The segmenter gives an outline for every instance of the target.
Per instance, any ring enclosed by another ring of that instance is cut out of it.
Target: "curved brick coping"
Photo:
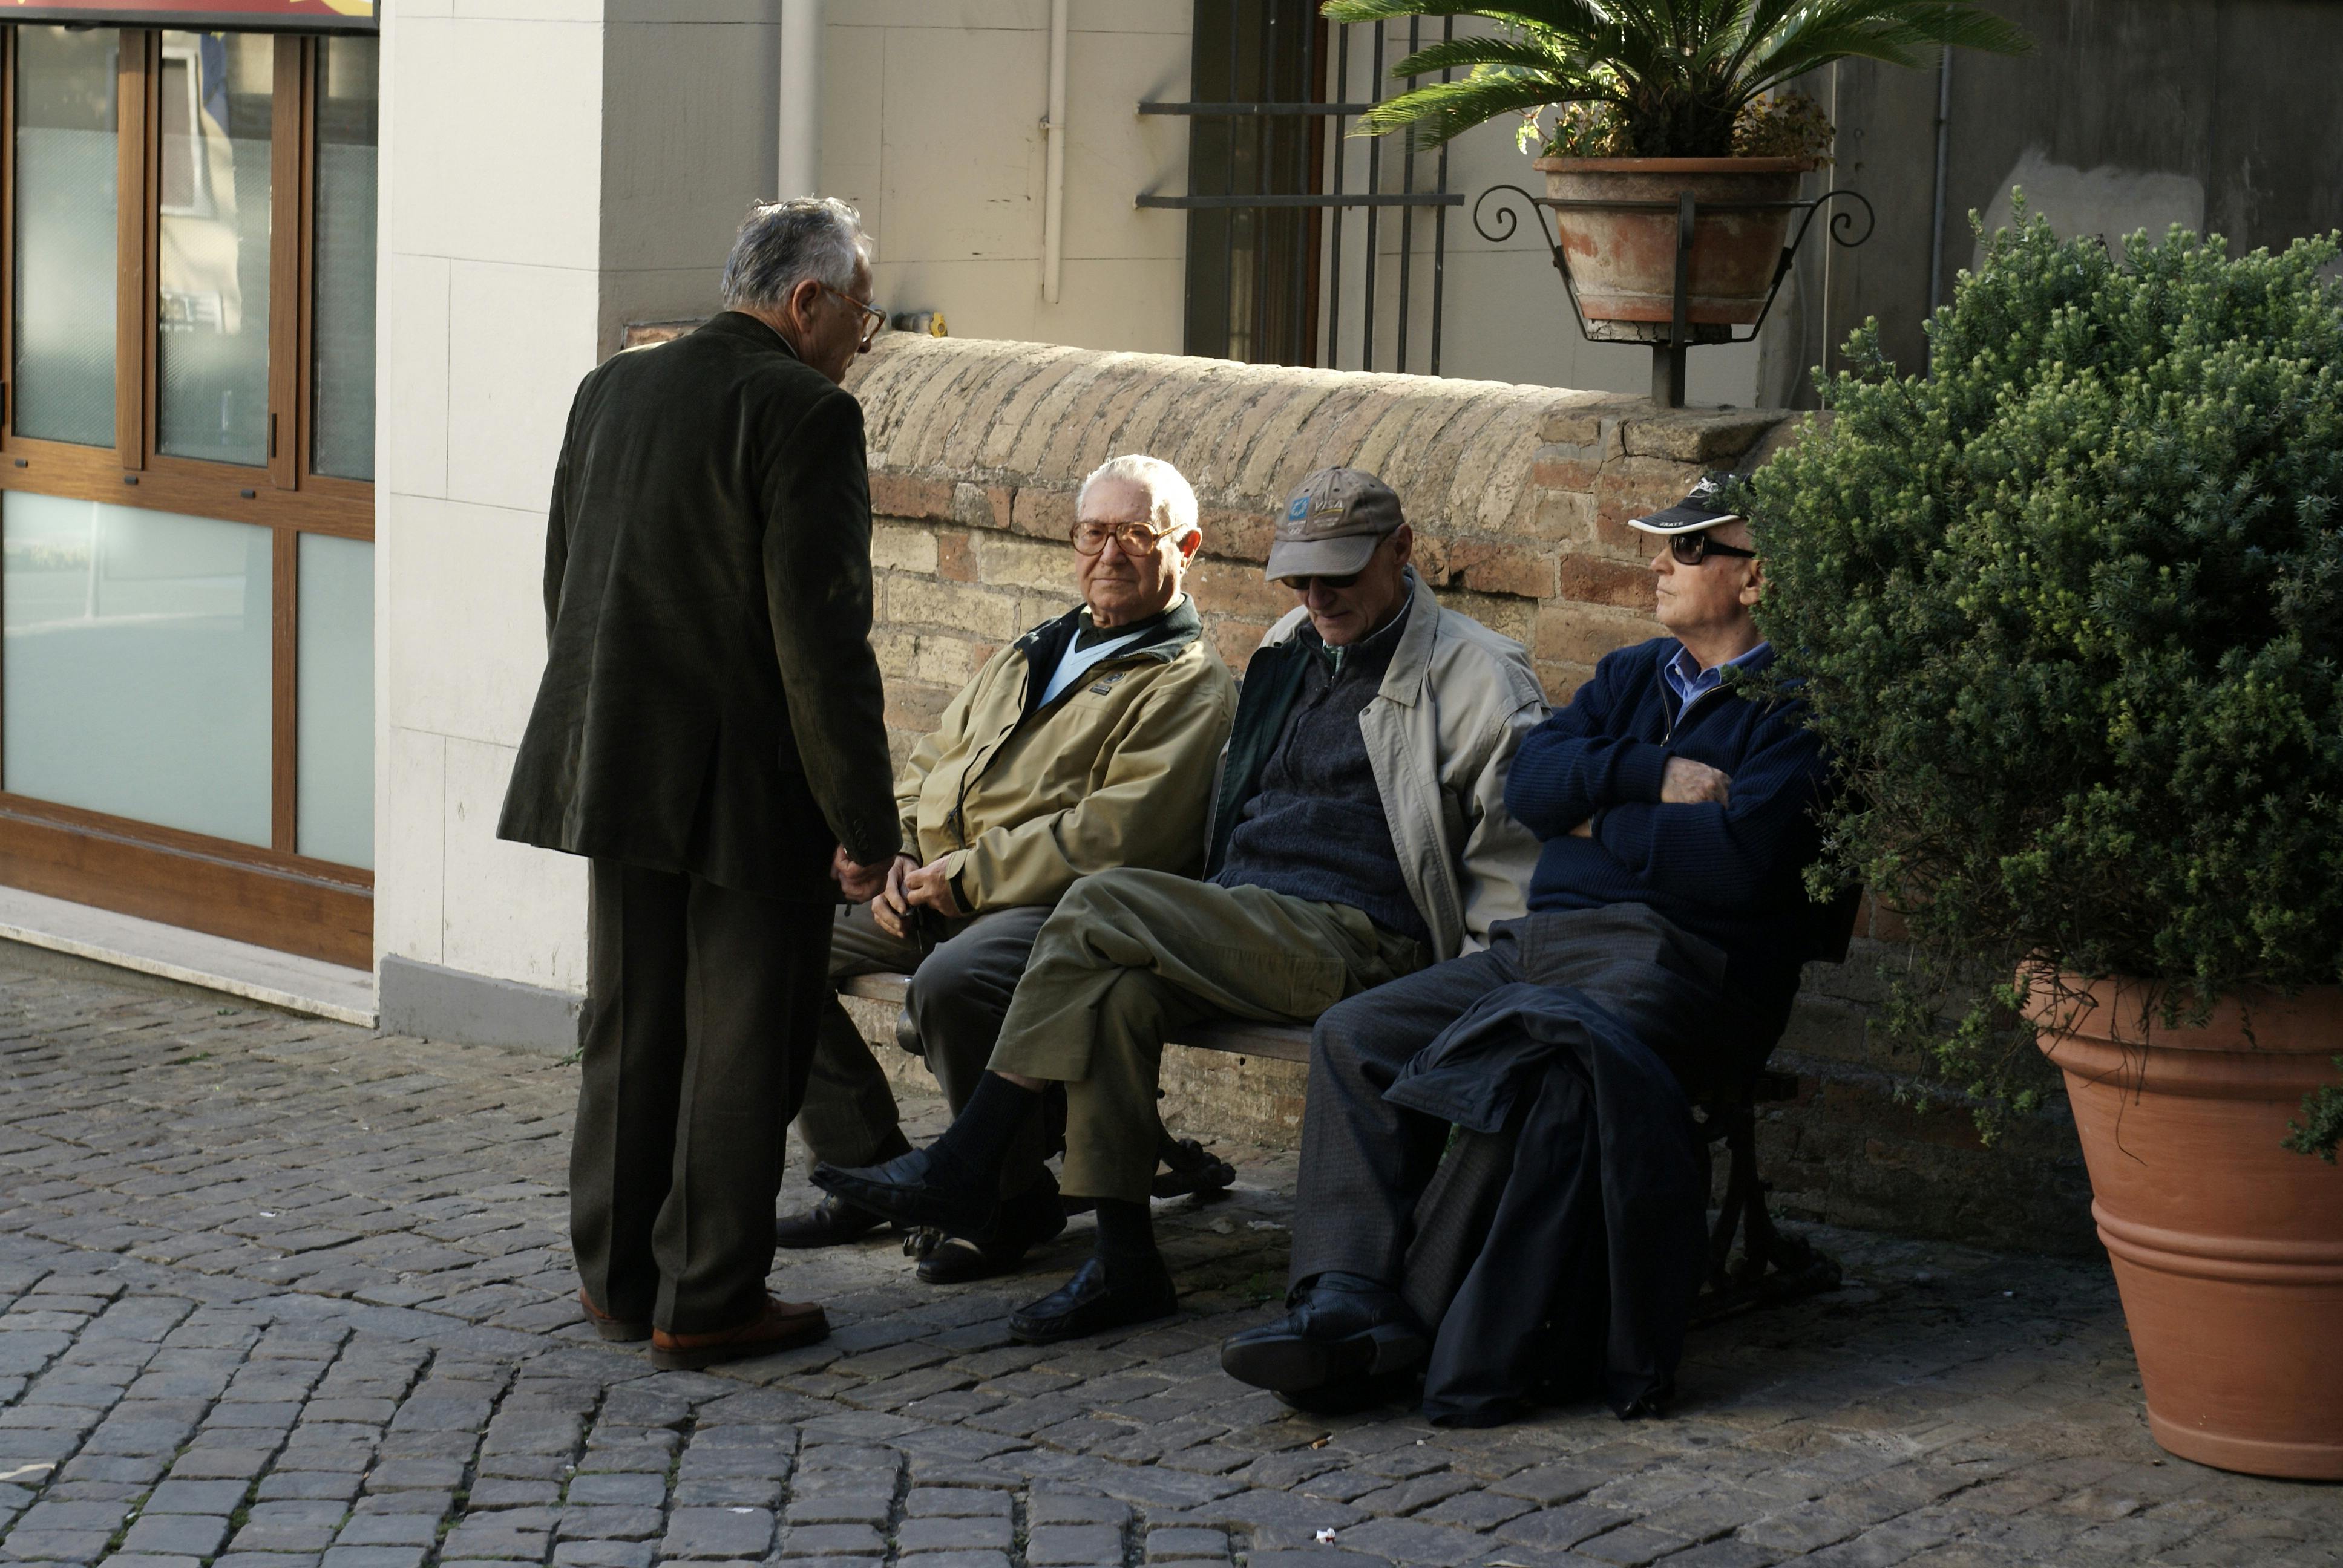
[[[1546,489],[1590,490],[1605,457],[1694,463],[1737,459],[1785,417],[1777,411],[1664,410],[1614,395],[1486,382],[1239,364],[1232,361],[905,335],[884,338],[848,383],[864,401],[871,468],[892,482],[876,509],[888,515],[1056,533],[1073,487],[1096,466],[1116,453],[1145,451],[1172,462],[1192,479],[1207,511],[1266,519],[1297,481],[1317,467],[1338,462],[1375,472],[1396,489],[1417,528],[1453,536],[1530,531]],[[1212,553],[1258,560],[1267,547],[1258,528],[1216,528]]]

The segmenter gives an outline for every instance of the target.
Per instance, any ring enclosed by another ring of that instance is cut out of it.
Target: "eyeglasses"
[[[876,337],[887,323],[884,311],[875,306],[858,300],[842,290],[825,283],[820,285],[823,289],[849,304],[864,317],[858,345],[864,349],[870,347]]]
[[[1674,561],[1682,566],[1698,566],[1709,556],[1747,558],[1757,558],[1758,551],[1728,546],[1718,542],[1706,530],[1674,534],[1669,537],[1669,547]]]
[[[1101,554],[1108,538],[1112,537],[1126,558],[1152,554],[1161,541],[1172,532],[1171,528],[1156,529],[1144,522],[1129,521],[1117,523],[1080,522],[1072,528],[1071,540],[1075,551],[1086,557]]]

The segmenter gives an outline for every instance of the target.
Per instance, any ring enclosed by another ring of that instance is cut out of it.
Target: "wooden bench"
[[[1802,1239],[1785,1235],[1773,1223],[1765,1196],[1770,1186],[1757,1173],[1755,1115],[1759,1105],[1794,1101],[1798,1093],[1795,1076],[1763,1068],[1742,1082],[1704,1094],[1696,1100],[1704,1179],[1710,1175],[1710,1143],[1724,1143],[1729,1161],[1725,1196],[1711,1228],[1708,1271],[1695,1312],[1695,1322],[1707,1322],[1752,1306],[1774,1303],[1836,1289],[1842,1275],[1837,1262]],[[1194,1049],[1308,1064],[1311,1035],[1307,1029],[1235,1019],[1187,1028],[1176,1043]],[[1233,1183],[1234,1170],[1192,1140],[1178,1140],[1159,1130],[1161,1171],[1155,1181],[1156,1197],[1210,1194]],[[839,993],[901,1009],[908,998],[909,975],[880,973],[848,979]],[[1844,918],[1827,917],[1816,959],[1843,962],[1851,939],[1855,907],[1850,901]]]

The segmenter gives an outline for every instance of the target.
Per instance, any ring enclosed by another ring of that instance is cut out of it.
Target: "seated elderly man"
[[[1471,1425],[1506,1418],[1538,1383],[1601,1391],[1624,1415],[1664,1398],[1699,1274],[1703,1203],[1685,1084],[1746,1069],[1784,1023],[1815,921],[1801,875],[1815,856],[1826,760],[1793,704],[1770,704],[1723,686],[1727,668],[1762,669],[1773,657],[1753,618],[1764,578],[1746,526],[1706,480],[1684,503],[1633,524],[1666,540],[1654,558],[1657,619],[1672,634],[1608,655],[1570,702],[1523,742],[1509,776],[1507,807],[1543,840],[1524,917],[1498,929],[1490,946],[1329,1010],[1314,1030],[1286,1316],[1224,1342],[1224,1370],[1312,1408],[1337,1408],[1400,1392],[1403,1373],[1424,1368],[1426,1412]],[[1420,1203],[1428,1189],[1485,1153],[1498,1169],[1461,1201]],[[1490,1154],[1466,1135],[1443,1166],[1453,1125],[1518,1141]]]
[[[896,785],[902,840],[918,850],[897,858],[880,897],[840,914],[833,930],[830,977],[910,970],[908,1010],[927,1060],[955,1110],[966,1102],[993,1050],[1011,995],[1045,919],[1069,886],[1087,873],[1123,865],[1188,877],[1199,869],[1211,780],[1235,709],[1235,683],[1208,640],[1182,582],[1202,539],[1194,491],[1172,465],[1146,456],[1121,456],[1095,470],[1079,490],[1072,537],[1075,583],[1084,603],[993,654],[912,752]],[[798,1129],[817,1160],[852,1166],[909,1151],[885,1075],[836,999],[830,1000]],[[1002,1273],[1066,1224],[1037,1126],[1005,1143],[992,1185],[1001,1201],[987,1224],[923,1259],[918,1272],[931,1283]],[[885,1221],[883,1215],[828,1197],[812,1210],[777,1221],[777,1243],[799,1249],[852,1241]]]
[[[1264,575],[1288,584],[1300,602],[1251,658],[1221,779],[1208,881],[1139,869],[1101,872],[1074,884],[1041,930],[983,1081],[950,1128],[930,1147],[868,1170],[817,1169],[817,1183],[870,1210],[966,1234],[991,1225],[999,1170],[1034,1122],[1046,1083],[1067,1086],[1066,1191],[1096,1199],[1096,1252],[1064,1287],[1012,1315],[1010,1332],[1025,1342],[1051,1342],[1165,1315],[1177,1309],[1173,1283],[1154,1245],[1148,1201],[1156,1146],[1155,1099],[1161,1047],[1181,1027],[1220,1015],[1304,1023],[1341,999],[1480,945],[1493,924],[1517,913],[1535,845],[1501,804],[1514,746],[1544,716],[1543,698],[1522,648],[1437,603],[1409,566],[1413,538],[1395,495],[1371,475],[1332,467],[1311,476],[1277,526]]]

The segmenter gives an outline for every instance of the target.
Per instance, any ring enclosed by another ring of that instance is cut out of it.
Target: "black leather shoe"
[[[1430,1348],[1412,1312],[1388,1285],[1359,1276],[1331,1271],[1317,1278],[1282,1320],[1233,1335],[1224,1342],[1221,1358],[1223,1370],[1238,1381],[1283,1394],[1303,1394],[1335,1384],[1383,1378],[1410,1370],[1423,1361]]]
[[[1030,1249],[1054,1238],[1065,1229],[1066,1218],[1054,1181],[1046,1179],[1041,1185],[1003,1201],[991,1226],[967,1241],[945,1241],[923,1257],[916,1270],[918,1279],[929,1284],[951,1284],[981,1281],[1011,1272],[1021,1265]]]
[[[1061,1289],[1017,1311],[1008,1322],[1011,1338],[1028,1344],[1054,1343],[1170,1315],[1177,1311],[1177,1293],[1168,1271],[1158,1258],[1144,1265],[1115,1264],[1111,1275],[1106,1260],[1093,1255]]]
[[[929,1151],[920,1149],[875,1166],[843,1170],[822,1162],[815,1167],[812,1182],[839,1199],[905,1224],[934,1226],[951,1235],[972,1236],[980,1233],[992,1221],[1000,1207],[996,1174],[979,1181],[939,1181],[931,1171]]]
[[[1320,1415],[1353,1414],[1401,1402],[1414,1403],[1423,1382],[1416,1372],[1412,1371],[1338,1380],[1307,1390],[1276,1392],[1275,1397],[1289,1408]]]
[[[854,1242],[888,1223],[885,1216],[827,1195],[809,1209],[778,1217],[775,1222],[775,1242],[779,1248],[798,1250],[826,1247]]]

